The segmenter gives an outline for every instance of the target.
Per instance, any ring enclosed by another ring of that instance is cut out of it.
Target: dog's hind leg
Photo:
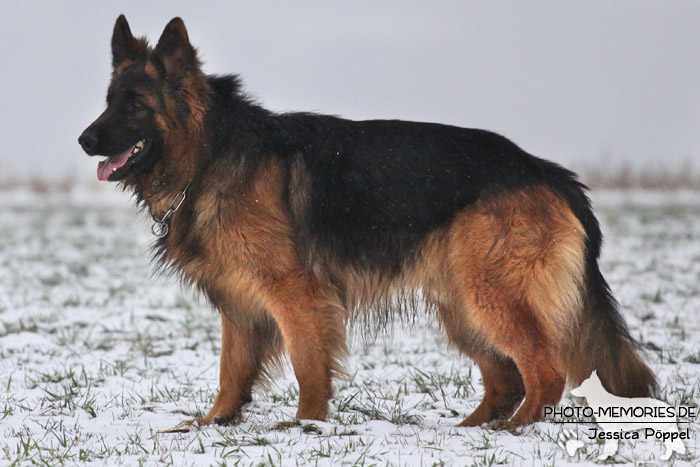
[[[507,420],[513,413],[525,396],[525,386],[523,386],[523,380],[513,360],[505,356],[495,354],[473,357],[481,372],[481,380],[484,386],[484,397],[478,407],[465,419],[458,426],[478,426],[483,424],[501,420]]]
[[[542,420],[544,407],[556,405],[560,399],[564,389],[566,378],[563,364],[547,339],[546,335],[534,324],[531,314],[524,310],[504,308],[484,309],[476,312],[485,316],[490,316],[494,318],[483,320],[479,323],[489,343],[497,348],[499,352],[507,355],[507,362],[512,361],[517,370],[509,366],[500,366],[499,375],[503,378],[510,378],[510,386],[515,389],[510,392],[511,399],[506,398],[501,406],[500,420],[509,415],[505,409],[514,409],[517,403],[521,400],[520,385],[524,386],[525,400],[512,418],[506,425],[523,425]],[[484,382],[488,397],[493,372],[486,371],[488,376]],[[482,361],[477,360],[481,368],[490,368]],[[480,421],[476,415],[472,420],[468,419],[464,422]]]
[[[466,321],[463,313],[455,312],[456,307],[441,306],[438,307],[440,317],[449,339],[463,354],[473,359],[479,368],[485,393],[480,405],[462,422],[457,426],[477,426],[497,420],[504,420],[509,418],[522,400],[525,394],[525,390],[521,376],[513,360],[492,348],[488,348],[480,337],[473,330]]]
[[[484,340],[487,346],[495,348],[514,362],[522,378],[526,393],[525,400],[508,424],[514,425],[530,424],[541,419],[544,406],[558,404],[565,386],[566,374],[561,352],[565,342],[575,337],[570,334],[581,307],[581,285],[583,274],[584,235],[580,224],[566,204],[546,189],[540,189],[506,194],[481,202],[456,219],[449,231],[448,262],[449,286],[467,321]]]
[[[235,421],[243,405],[251,401],[252,388],[263,376],[267,365],[279,359],[282,348],[279,329],[270,316],[263,312],[258,313],[222,314],[222,344],[220,362],[220,388],[214,404],[207,416],[199,420],[199,424],[227,424]]]
[[[479,406],[462,422],[456,426],[477,426],[495,421],[506,420],[510,417],[525,396],[525,390],[521,376],[513,360],[508,357],[495,354],[491,355],[486,354],[474,358],[481,372],[485,395]]]

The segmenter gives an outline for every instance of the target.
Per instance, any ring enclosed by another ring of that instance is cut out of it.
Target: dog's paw
[[[577,438],[577,434],[575,432],[565,429],[559,434],[557,445],[566,451],[569,457],[573,457],[580,448],[584,446],[585,443]]]

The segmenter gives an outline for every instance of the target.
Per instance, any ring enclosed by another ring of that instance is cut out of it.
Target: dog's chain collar
[[[169,227],[168,220],[174,212],[178,210],[186,199],[186,192],[191,182],[191,180],[183,190],[179,192],[171,202],[167,210],[160,218],[154,214],[150,214],[154,223],[153,224],[151,230],[154,235],[159,238],[167,236],[169,232]]]

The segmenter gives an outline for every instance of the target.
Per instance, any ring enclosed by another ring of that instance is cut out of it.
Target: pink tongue
[[[127,161],[133,149],[133,147],[123,153],[116,156],[109,157],[109,158],[99,162],[97,170],[97,176],[100,181],[106,181],[109,177],[114,169],[118,169],[124,165]]]

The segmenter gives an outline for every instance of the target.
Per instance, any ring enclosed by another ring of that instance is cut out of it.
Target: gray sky
[[[240,72],[248,91],[269,109],[317,111],[354,119],[391,118],[440,122],[489,129],[505,135],[531,153],[578,168],[588,164],[678,165],[682,160],[700,160],[700,2],[688,0],[483,1],[419,2],[405,0],[344,2],[189,2],[23,2],[2,0],[0,38],[0,126],[4,143],[0,152],[0,174],[95,177],[96,161],[83,156],[76,142],[79,133],[102,111],[109,75],[111,30],[118,14],[125,13],[134,33],[156,41],[168,20],[179,15],[186,21],[192,43],[199,48],[208,73]]]

